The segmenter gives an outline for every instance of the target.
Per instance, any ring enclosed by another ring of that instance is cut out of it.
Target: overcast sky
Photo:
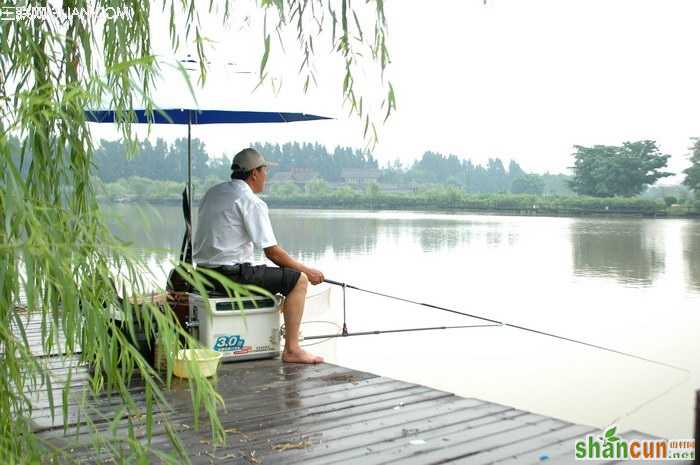
[[[389,75],[397,92],[398,110],[380,130],[380,142],[373,152],[382,165],[397,158],[409,164],[427,150],[451,153],[483,164],[490,156],[516,160],[529,172],[565,172],[572,162],[573,145],[618,144],[626,140],[653,139],[672,157],[669,168],[677,172],[687,167],[690,137],[700,136],[700,43],[700,0],[487,0],[445,0],[430,2],[387,0],[391,59]],[[260,93],[246,98],[246,105],[288,111],[322,112],[335,117],[336,121],[271,125],[195,127],[192,135],[203,140],[212,155],[232,154],[252,141],[318,141],[332,148],[336,145],[364,146],[361,124],[344,113],[340,100],[341,76],[337,58],[325,58],[328,46],[318,48],[319,87],[304,95],[295,77],[298,66],[290,39],[285,57],[277,46],[272,52],[273,71],[284,78],[283,92],[274,104]],[[223,63],[234,61],[238,70],[256,70],[261,51],[260,31],[243,30],[237,25],[222,29],[215,20],[203,18],[215,43],[210,52],[212,63],[209,84],[199,104],[233,108],[238,100],[232,83],[233,71]],[[176,79],[168,78],[169,85],[159,87],[164,103],[187,92]],[[166,51],[167,20],[158,14],[152,21],[157,31],[156,46]],[[183,127],[155,127],[151,134],[168,138],[187,134]],[[100,127],[95,135],[109,137],[117,133]],[[361,89],[371,95],[372,87]]]

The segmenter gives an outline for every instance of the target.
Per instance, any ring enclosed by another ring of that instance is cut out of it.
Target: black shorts
[[[295,286],[301,274],[293,269],[282,267],[269,267],[265,265],[252,265],[249,263],[244,263],[233,265],[224,265],[216,267],[200,267],[215,271],[222,274],[238,284],[251,284],[263,288],[273,294],[280,294],[287,296]],[[219,288],[220,284],[215,287]]]

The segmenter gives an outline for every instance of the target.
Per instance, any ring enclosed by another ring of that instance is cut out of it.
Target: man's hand
[[[304,272],[307,276],[310,282],[314,285],[320,284],[320,283],[324,282],[325,279],[323,274],[321,271],[311,268],[306,268],[305,267]]]

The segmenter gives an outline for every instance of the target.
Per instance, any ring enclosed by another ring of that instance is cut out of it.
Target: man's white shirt
[[[229,265],[239,263],[254,263],[254,245],[264,249],[278,244],[269,217],[268,208],[264,201],[257,196],[246,182],[241,180],[233,180],[215,186],[208,190],[201,202],[199,207],[197,228],[193,243],[193,259],[199,265]]]

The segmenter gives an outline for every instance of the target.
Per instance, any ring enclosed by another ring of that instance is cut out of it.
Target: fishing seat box
[[[205,347],[223,353],[222,361],[239,361],[277,357],[280,352],[280,306],[283,300],[279,297],[271,298],[263,296],[252,296],[240,297],[240,302],[233,298],[213,294],[205,298],[198,294],[189,293],[189,320],[196,323],[198,330],[200,343]]]

